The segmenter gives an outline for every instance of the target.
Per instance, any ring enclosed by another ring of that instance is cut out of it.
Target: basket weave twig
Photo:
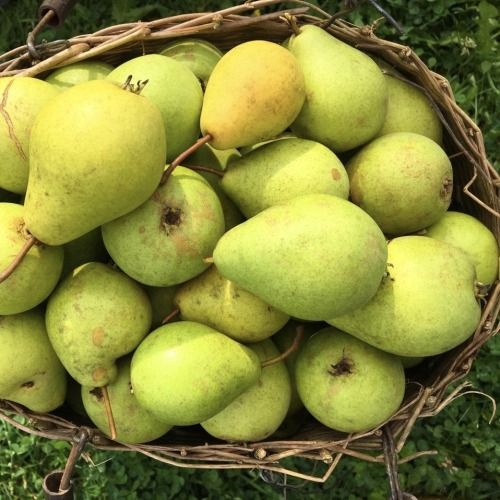
[[[216,12],[187,14],[146,22],[129,23],[106,28],[91,34],[76,36],[66,41],[37,45],[34,51],[23,45],[0,56],[0,75],[43,76],[54,68],[94,57],[113,64],[143,53],[157,52],[173,39],[186,36],[204,38],[224,50],[244,41],[254,39],[282,42],[292,33],[290,15],[298,25],[309,23],[319,24],[341,40],[389,63],[408,81],[423,89],[440,115],[445,129],[445,148],[452,161],[455,181],[453,202],[482,221],[500,238],[500,204],[497,190],[500,185],[500,177],[487,160],[482,134],[479,128],[455,102],[449,83],[445,78],[429,69],[410,48],[377,38],[372,27],[357,27],[331,16],[316,6],[300,0],[291,1],[292,9],[255,15],[257,9],[275,6],[279,0],[257,0]],[[95,448],[117,451],[136,451],[171,465],[194,468],[245,469],[264,469],[318,482],[326,481],[344,455],[376,463],[384,462],[383,446],[385,433],[389,432],[397,454],[401,451],[417,419],[435,415],[456,398],[468,392],[469,385],[466,381],[450,392],[448,386],[467,375],[479,350],[498,330],[497,319],[500,307],[500,285],[498,281],[491,289],[485,301],[481,320],[474,335],[465,343],[452,351],[428,361],[422,370],[413,370],[402,407],[388,422],[368,432],[346,435],[332,431],[315,422],[306,422],[299,432],[286,440],[233,444],[217,442],[195,428],[177,429],[154,443],[141,445],[131,445],[110,441],[98,430],[89,428],[90,442]],[[19,405],[6,401],[0,401],[0,418],[26,432],[52,439],[72,440],[82,427],[81,422],[64,409],[49,415],[31,413]],[[281,461],[288,457],[301,457],[326,464],[319,474],[308,474],[285,467]],[[399,459],[399,464],[434,451],[429,450]],[[26,416],[27,424],[21,424],[15,416]]]

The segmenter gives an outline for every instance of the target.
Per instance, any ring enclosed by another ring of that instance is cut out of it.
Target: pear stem
[[[224,176],[225,172],[221,170],[216,169],[209,167],[198,165],[186,165],[186,168],[188,168],[195,171],[201,171],[210,173],[222,178]]]
[[[117,436],[116,427],[112,410],[111,404],[108,393],[107,386],[103,386],[105,387],[101,387],[101,392],[104,400],[105,410],[108,422],[108,426],[110,431],[110,436],[112,440],[115,440]]]
[[[161,324],[163,325],[167,323],[178,314],[179,314],[180,310],[179,308],[175,308],[162,320]]]
[[[214,260],[212,256],[208,257],[205,257],[202,259],[205,264],[213,264],[214,262]]]
[[[280,355],[262,362],[260,367],[264,368],[278,363],[286,359],[287,357],[298,349],[302,340],[304,333],[304,329],[303,325],[298,325],[296,329],[296,334],[294,339],[291,345],[282,353]]]
[[[38,241],[33,235],[29,235],[29,236],[25,243],[19,252],[9,266],[3,270],[0,274],[0,283],[6,280],[15,270],[20,264],[26,255],[29,251]]]
[[[213,138],[211,134],[207,134],[199,139],[191,146],[183,152],[176,158],[174,160],[164,172],[159,185],[163,185],[168,179],[177,166],[178,166],[188,157],[202,146],[207,143]]]

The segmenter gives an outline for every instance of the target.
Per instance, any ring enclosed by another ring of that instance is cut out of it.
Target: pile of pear
[[[307,414],[337,432],[363,432],[381,425],[398,411],[405,394],[405,367],[455,348],[474,334],[481,316],[480,299],[498,277],[498,244],[490,229],[469,214],[449,210],[454,187],[452,165],[444,149],[440,116],[425,94],[389,66],[340,41],[319,27],[306,24],[282,44],[259,40],[242,43],[225,53],[206,41],[188,38],[173,42],[160,53],[131,58],[114,68],[97,60],[64,66],[39,79],[24,77],[0,77],[0,271],[8,267],[30,236],[37,240],[11,275],[0,284],[0,397],[44,414],[68,406],[113,438],[108,401],[119,442],[136,443],[155,441],[176,426],[200,426],[215,439],[251,443],[294,430],[293,419]],[[166,167],[201,137],[203,144],[166,175]]]

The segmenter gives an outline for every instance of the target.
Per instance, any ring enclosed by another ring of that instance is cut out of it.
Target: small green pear
[[[349,180],[344,167],[334,153],[320,143],[300,138],[289,138],[285,140],[276,140],[265,144],[232,163],[228,168],[221,181],[221,185],[225,192],[236,204],[247,218],[251,217],[264,209],[303,194],[320,193],[329,194],[347,199],[349,195]]]
[[[329,323],[380,349],[401,356],[415,357],[436,355],[449,350],[463,342],[473,334],[480,320],[481,308],[475,296],[475,269],[469,258],[463,251],[444,242],[423,236],[406,236],[392,239],[388,245],[388,272],[374,298],[365,305],[347,314],[329,319]]]
[[[294,56],[288,51],[276,43],[260,40],[254,40],[239,44],[225,54],[215,67],[207,83],[200,120],[202,135],[212,135],[211,145],[217,149],[226,149],[251,145],[274,137],[282,132],[293,122],[300,110],[305,99],[304,77]]]
[[[179,287],[178,286],[164,287],[158,287],[146,286],[145,289],[152,306],[152,328],[156,329],[157,327],[161,326],[162,322],[169,314],[173,312],[175,308],[174,299],[176,293]],[[171,322],[176,320],[176,316],[168,320]]]
[[[46,312],[46,325],[50,340],[63,365],[73,378],[82,385],[101,388],[116,379],[117,371],[115,360],[133,350],[150,330],[152,312],[150,303],[146,293],[140,286],[125,274],[104,264],[91,262],[83,265],[72,272],[57,288],[48,301]]]
[[[194,322],[180,321],[157,328],[141,343],[133,355],[131,367],[131,378],[134,394],[141,405],[161,421],[174,425],[193,425],[209,419],[224,408],[243,392],[257,382],[261,373],[260,360],[254,351],[207,326]]]
[[[56,69],[45,78],[45,81],[51,84],[55,87],[61,90],[65,90],[73,86],[87,81],[103,79],[113,70],[112,66],[104,62],[92,60],[87,60],[70,64]]]
[[[471,259],[475,266],[477,280],[484,284],[491,284],[495,282],[498,277],[498,265],[499,249],[497,241],[494,234],[482,223],[472,216],[464,213],[448,211],[435,223],[423,231],[423,235],[443,241],[463,250]]]
[[[44,245],[34,245],[29,251],[12,275],[0,284],[0,315],[16,314],[33,308],[45,300],[53,290],[59,280],[63,266],[64,253],[62,247],[51,247]],[[25,229],[24,216],[24,206],[12,203],[0,203],[0,269],[5,269],[13,260],[25,243],[28,237]]]
[[[59,90],[48,83],[31,77],[5,77],[0,79],[0,187],[18,194],[25,194],[28,182],[30,133],[37,114],[44,105],[58,95]]]
[[[131,74],[134,82],[147,80],[147,83],[141,91],[141,95],[153,102],[161,112],[166,135],[167,154],[165,159],[170,162],[195,142],[200,133],[199,120],[203,98],[203,93],[200,83],[190,69],[183,64],[169,57],[157,54],[147,54],[128,60],[116,68],[107,76],[107,80],[120,84],[124,83]],[[140,137],[144,136],[141,131]]]
[[[209,265],[203,259],[210,256],[219,238],[224,232],[224,222],[222,208],[216,194],[207,181],[199,174],[183,167],[177,167],[169,178],[168,182],[158,187],[149,200],[135,210],[102,226],[103,239],[107,250],[118,266],[130,276],[141,283],[152,286],[165,287],[185,282],[203,272]]]
[[[56,245],[67,243],[103,224],[133,210],[147,200],[157,187],[163,173],[165,158],[165,133],[160,111],[147,99],[105,80],[94,80],[77,85],[61,93],[49,102],[36,117],[30,138],[30,173],[25,205],[25,217],[27,228],[39,240],[47,244]]]
[[[107,386],[108,395],[116,428],[116,441],[133,444],[144,443],[157,439],[170,430],[171,426],[157,419],[146,410],[140,406],[133,392],[130,379],[130,366],[131,358],[127,356],[118,360],[117,365],[118,372],[115,380]],[[81,396],[85,410],[92,422],[106,435],[110,435],[108,419],[101,388],[97,387],[89,387],[81,386]]]
[[[451,203],[453,179],[452,166],[445,151],[437,144],[427,137],[413,133],[400,132],[379,137],[360,150],[347,164],[347,172],[349,176],[352,200],[371,216],[385,233],[392,235],[401,235],[418,231],[436,222],[446,211]]]
[[[386,268],[387,245],[383,234],[373,220],[357,206],[344,199],[324,194],[311,194],[299,196],[281,204],[270,207],[224,234],[218,242],[213,254],[214,263],[222,276],[288,315],[304,320],[324,320],[333,311],[350,311],[370,301],[378,289]]]
[[[14,315],[0,316],[0,392],[0,398],[10,400],[21,404],[33,411],[42,413],[51,412],[63,404],[66,392],[66,372],[57,357],[48,339],[42,311],[37,309]]]
[[[405,377],[401,360],[396,356],[386,353],[331,327],[327,327],[313,335],[306,343],[299,353],[296,364],[296,376],[298,392],[306,408],[313,416],[327,427],[340,431],[349,433],[366,431],[380,425],[394,414],[402,402],[405,390]]]
[[[290,379],[285,363],[283,361],[264,367],[258,381],[240,395],[221,411],[209,419],[200,424],[211,436],[228,441],[236,441],[253,442],[263,440],[275,432],[284,420],[290,404],[291,394],[291,386]],[[279,351],[270,339],[251,345],[252,350],[257,354],[261,362],[267,361],[280,355]]]
[[[269,337],[282,328],[290,317],[270,306],[254,295],[246,291],[220,275],[215,266],[211,266],[208,270],[199,276],[182,285],[176,293],[174,301],[180,311],[181,319],[203,323],[240,342],[247,343],[259,342]]]
[[[387,105],[387,91],[385,79],[381,71],[369,56],[339,40],[321,28],[312,24],[300,27],[300,33],[291,37],[287,47],[296,58],[305,78],[306,100],[297,118],[290,128],[297,136],[318,141],[336,152],[347,151],[367,142],[377,134],[384,122]]]

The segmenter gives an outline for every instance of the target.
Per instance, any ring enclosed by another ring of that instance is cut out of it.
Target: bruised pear
[[[221,275],[281,311],[296,318],[308,320],[322,320],[336,315],[333,311],[349,311],[361,306],[370,300],[376,292],[386,269],[387,248],[384,236],[373,220],[358,207],[346,200],[326,194],[311,194],[299,196],[281,204],[268,208],[224,234],[218,242],[213,254],[214,262]]]
[[[396,356],[386,353],[331,327],[327,327],[314,334],[305,344],[298,355],[295,374],[297,383],[298,392],[307,410],[317,419],[326,426],[336,430],[349,433],[366,431],[379,425],[392,416],[401,404],[405,390],[405,376],[401,360]]]
[[[123,89],[118,85],[102,80],[95,80],[77,85],[59,94],[46,105],[36,117],[32,130],[29,149],[30,173],[25,204],[25,219],[28,230],[39,240],[50,245],[60,245],[73,240],[95,228],[134,209],[147,200],[157,187],[163,172],[165,159],[165,131],[159,110],[144,97]]]
[[[481,309],[475,295],[475,269],[473,263],[463,251],[444,242],[423,236],[406,236],[392,239],[388,245],[388,272],[375,296],[365,305],[347,314],[331,318],[327,322],[382,350],[402,356],[415,357],[436,355],[449,350],[460,344],[473,334],[480,320]]]

